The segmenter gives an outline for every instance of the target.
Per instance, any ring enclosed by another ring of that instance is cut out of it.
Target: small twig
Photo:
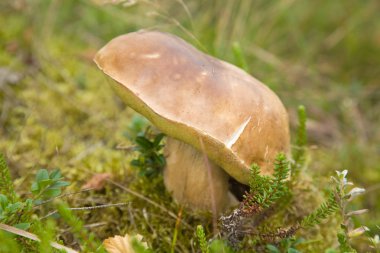
[[[111,180],[112,179],[107,179],[107,181],[111,183],[132,195],[134,195],[134,196],[144,200],[150,204],[158,208],[167,213],[168,213],[168,215],[177,220],[178,218],[178,216],[163,206],[155,202],[141,194],[130,189],[116,182]],[[181,219],[181,223],[185,225],[188,228],[192,229],[194,228],[187,223],[182,220]]]
[[[270,243],[276,243],[280,241],[285,238],[288,238],[294,235],[301,227],[299,224],[295,224],[297,225],[291,226],[291,227],[286,229],[282,228],[279,228],[277,231],[268,233],[260,234],[258,234],[256,235],[263,239]],[[249,231],[246,231],[246,233],[249,233]]]
[[[38,242],[42,241],[34,234],[17,228],[1,223],[0,224],[0,229],[8,232],[14,234],[33,240]],[[54,248],[60,250],[64,250],[68,253],[78,253],[78,252],[72,249],[62,245],[55,242],[50,242],[50,245]]]
[[[40,203],[41,204],[37,204],[33,207],[35,208],[41,205],[43,205],[52,201],[55,199],[59,198],[63,198],[71,195],[78,194],[83,192],[87,192],[88,191],[93,190],[93,188],[86,188],[88,189],[84,189],[79,191],[73,192],[62,194],[53,198],[47,200]]]
[[[82,227],[87,228],[92,228],[106,225],[109,223],[105,222],[97,222],[99,223],[94,223],[85,225]]]
[[[128,203],[117,203],[115,204],[107,204],[94,206],[84,207],[79,207],[69,208],[69,209],[74,211],[81,210],[91,210],[103,208],[118,206],[123,206],[127,204]],[[49,213],[45,216],[39,219],[41,220],[46,218],[59,212],[57,211],[59,210],[55,210]]]
[[[129,201],[128,210],[129,215],[130,219],[130,222],[134,229],[137,229],[136,226],[134,215],[131,209],[132,207],[131,201],[130,203]]]
[[[114,148],[117,150],[122,150],[128,152],[132,152],[136,150],[138,146],[136,145],[130,145],[126,146],[121,144],[118,145]]]
[[[176,220],[178,219],[177,215],[172,212],[163,206],[155,202],[141,194],[130,189],[110,179],[106,179],[106,181],[118,187],[132,195],[139,198],[156,207],[167,213],[170,216]],[[187,223],[185,221],[181,220],[181,223],[190,229],[193,229],[193,226],[191,226]],[[95,174],[93,171],[85,169],[82,169],[82,170],[87,172],[88,173]]]

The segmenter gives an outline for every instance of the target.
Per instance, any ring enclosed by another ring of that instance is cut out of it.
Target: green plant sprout
[[[355,187],[349,190],[350,186],[353,186],[353,183],[348,181],[347,176],[348,170],[342,171],[336,171],[336,176],[331,178],[336,184],[336,196],[337,206],[339,207],[341,219],[341,231],[337,235],[340,246],[339,248],[341,252],[357,252],[350,244],[351,239],[358,237],[362,235],[369,230],[366,226],[362,226],[354,228],[352,224],[352,217],[365,213],[369,210],[364,209],[352,211],[348,211],[348,204],[355,198],[365,192],[364,188]]]
[[[142,133],[138,134],[135,140],[136,145],[135,149],[138,153],[138,158],[131,160],[131,165],[136,168],[137,168],[140,176],[148,177],[149,178],[154,177],[160,174],[165,165],[165,158],[162,152],[163,146],[162,141],[165,135],[161,133],[157,134],[152,133],[150,126]]]
[[[39,242],[38,244],[29,242],[24,240],[15,241],[6,239],[1,243],[0,252],[12,252],[20,247],[19,242],[21,242],[23,248],[29,251],[45,253],[52,252],[53,249],[51,245],[57,229],[54,221],[50,220],[42,222],[35,212],[36,207],[40,206],[59,196],[62,192],[62,188],[68,186],[68,182],[62,180],[63,178],[59,169],[55,169],[49,173],[46,169],[40,169],[37,173],[35,179],[31,187],[31,192],[32,197],[24,200],[19,198],[14,190],[13,184],[10,176],[10,172],[3,155],[0,153],[0,175],[3,180],[0,197],[0,224],[12,226],[18,229],[27,230],[31,229],[35,232]],[[0,238],[5,238],[8,236],[0,229]],[[8,189],[8,191],[3,191],[3,189]]]
[[[209,250],[205,233],[202,225],[198,225],[196,231],[197,236],[200,248],[202,253],[209,253]]]
[[[41,204],[43,200],[45,200],[56,197],[60,195],[62,191],[62,187],[67,187],[70,183],[62,180],[63,178],[59,169],[54,170],[49,173],[46,169],[41,169],[36,173],[35,183],[34,181],[31,187],[31,190],[33,197],[34,204]]]
[[[0,174],[3,180],[1,189],[7,189],[7,191],[3,191],[0,195],[0,222],[25,230],[29,228],[31,224],[29,221],[31,216],[33,213],[33,208],[41,204],[45,200],[56,197],[61,194],[62,188],[68,186],[68,182],[62,180],[61,172],[57,169],[49,173],[46,169],[42,169],[37,172],[35,180],[32,185],[31,190],[32,197],[28,198],[23,201],[19,200],[14,190],[8,167],[2,154],[0,156]]]

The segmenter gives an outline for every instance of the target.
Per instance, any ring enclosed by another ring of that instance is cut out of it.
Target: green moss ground
[[[296,123],[296,109],[299,104],[306,105],[309,117],[309,168],[307,178],[313,178],[313,183],[305,183],[324,191],[331,175],[337,170],[348,169],[351,180],[358,186],[366,188],[367,193],[352,204],[355,209],[368,208],[369,212],[355,221],[359,224],[364,224],[379,234],[380,214],[379,192],[380,188],[380,20],[378,16],[380,6],[377,0],[359,1],[186,1],[186,6],[180,1],[140,1],[129,7],[118,5],[99,5],[89,0],[71,0],[59,1],[39,0],[31,1],[15,0],[0,2],[0,152],[4,153],[10,165],[17,192],[22,195],[28,193],[30,182],[39,168],[60,168],[71,185],[67,191],[78,191],[92,173],[108,172],[113,175],[113,180],[127,189],[108,182],[103,191],[77,194],[67,199],[71,207],[98,204],[128,202],[127,207],[114,207],[93,211],[77,211],[78,215],[100,239],[117,234],[142,233],[156,250],[163,252],[171,248],[177,215],[180,209],[165,192],[160,177],[152,183],[138,177],[128,164],[134,155],[114,148],[119,145],[131,145],[125,135],[134,112],[125,106],[109,87],[105,78],[92,61],[95,52],[108,41],[117,35],[145,28],[154,28],[174,33],[212,55],[235,64],[242,62],[233,55],[232,44],[237,41],[241,46],[249,72],[271,87],[282,99],[289,111],[293,129]],[[183,211],[181,228],[175,249],[179,252],[186,252],[192,249],[195,240],[194,233],[197,224],[203,224],[210,230],[210,218],[203,215],[196,215]],[[334,244],[335,238],[326,238],[327,231],[336,229],[331,223],[305,236],[315,240],[308,249]],[[295,206],[317,202],[320,196],[309,189]],[[128,189],[143,195],[165,210],[129,193]],[[67,243],[73,242],[67,229],[63,227],[60,234]]]

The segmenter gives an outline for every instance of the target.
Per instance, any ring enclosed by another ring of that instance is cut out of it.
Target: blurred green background
[[[373,233],[379,233],[380,213],[380,66],[380,1],[374,0],[350,1],[312,1],[290,0],[277,1],[259,0],[223,1],[217,0],[199,1],[169,0],[152,1],[52,0],[20,0],[4,1],[0,1],[0,150],[8,158],[18,192],[28,191],[24,185],[40,167],[61,168],[66,176],[79,187],[88,176],[83,170],[98,172],[108,171],[121,177],[126,175],[130,159],[115,146],[129,142],[124,136],[134,112],[126,107],[110,89],[103,74],[97,69],[92,59],[97,50],[115,36],[141,29],[156,29],[176,34],[211,55],[240,66],[246,65],[248,72],[266,84],[277,93],[288,109],[293,131],[296,124],[296,107],[301,104],[306,106],[308,114],[309,154],[309,171],[318,184],[325,185],[336,170],[349,169],[349,177],[356,185],[367,189],[366,194],[353,203],[356,209],[369,208],[369,213],[359,217],[357,222],[371,228]],[[239,44],[244,59],[233,54]]]

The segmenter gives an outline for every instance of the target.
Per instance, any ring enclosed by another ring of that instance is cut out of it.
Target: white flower
[[[354,188],[345,196],[349,197],[349,201],[350,201],[357,196],[363,194],[365,191],[365,189],[363,188],[356,187]]]
[[[368,212],[368,209],[362,209],[360,210],[352,211],[348,213],[347,212],[347,216],[351,216],[360,215]]]
[[[379,235],[376,234],[373,238],[371,238],[372,243],[375,245],[380,244],[380,239]]]
[[[348,235],[350,238],[357,237],[363,234],[364,232],[369,231],[369,228],[365,226],[361,226],[361,227],[355,229],[349,232]]]
[[[343,185],[347,185],[348,181],[347,183],[347,178],[346,178],[348,171],[346,170],[342,170],[344,171],[336,171],[339,181],[343,182]]]

